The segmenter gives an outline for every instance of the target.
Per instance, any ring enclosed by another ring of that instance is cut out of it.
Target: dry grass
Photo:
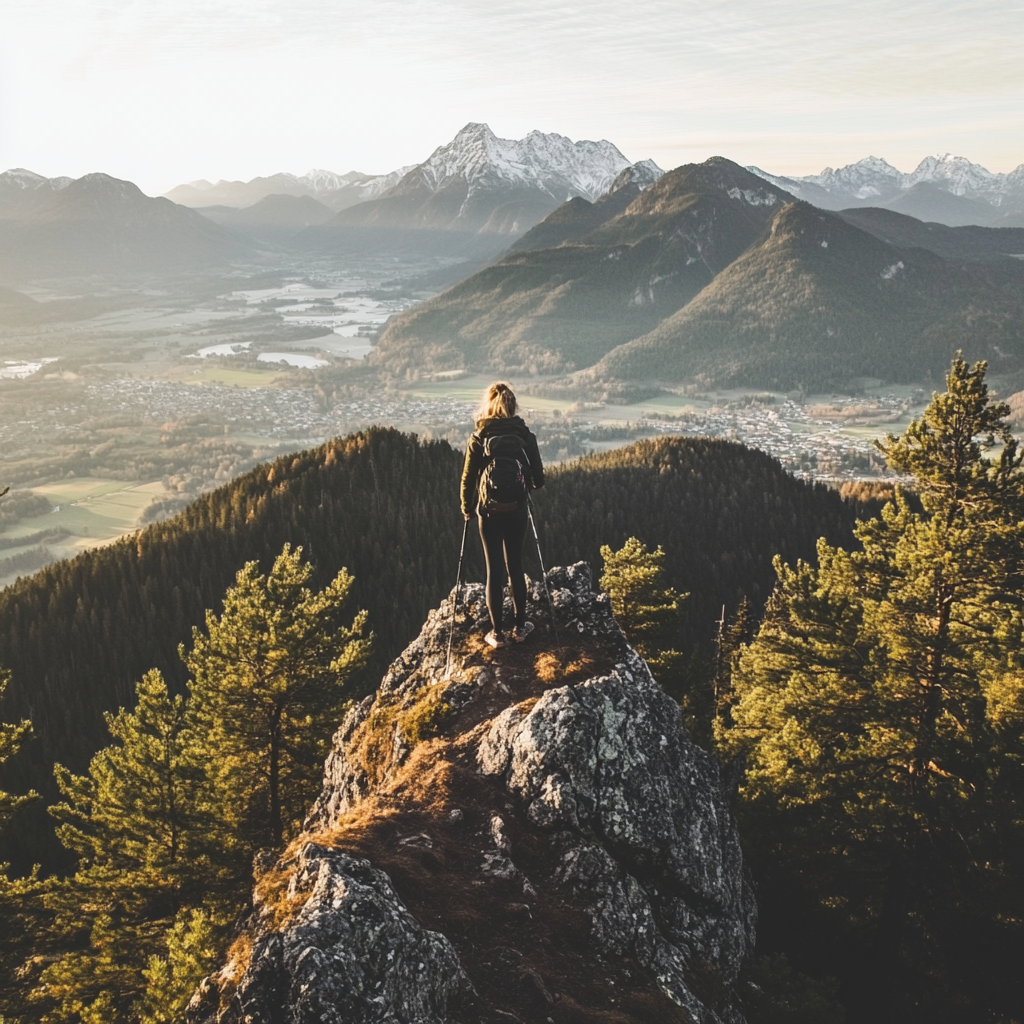
[[[550,882],[559,857],[550,836],[533,827],[521,808],[512,806],[501,784],[476,773],[472,747],[445,739],[420,744],[387,789],[342,818],[330,832],[308,838],[366,859],[387,873],[406,906],[423,926],[442,932],[453,942],[476,991],[448,1012],[451,1024],[478,1024],[479,1020],[592,1024],[682,1024],[690,1019],[661,993],[649,973],[630,958],[599,960],[589,941],[589,921],[581,903]],[[481,874],[484,851],[491,849],[490,822],[494,813],[502,816],[515,862],[534,888],[532,895],[524,892],[523,879],[498,879]],[[417,836],[415,844],[401,842]]]
[[[304,899],[287,895],[291,864],[300,845],[310,841],[363,858],[386,872],[407,908],[424,927],[441,932],[451,940],[476,990],[448,1009],[451,1024],[506,1021],[527,1024],[683,1024],[690,1018],[662,994],[650,973],[630,958],[600,959],[589,942],[590,925],[583,904],[551,881],[561,853],[548,834],[535,827],[498,781],[478,774],[475,738],[494,716],[513,703],[530,710],[546,689],[605,673],[614,665],[615,655],[590,638],[574,638],[574,645],[559,651],[540,650],[530,643],[494,651],[474,639],[458,653],[466,678],[477,680],[474,698],[457,714],[441,711],[440,686],[426,687],[413,706],[403,709],[397,702],[374,713],[352,740],[352,748],[360,759],[374,759],[375,791],[326,832],[297,837],[277,866],[260,877],[256,895],[273,928],[283,927]],[[521,877],[505,880],[482,874],[484,852],[493,848],[489,825],[495,813],[502,818]],[[400,728],[413,743],[401,765],[393,761],[394,735]],[[241,965],[247,951],[233,949],[232,960]]]

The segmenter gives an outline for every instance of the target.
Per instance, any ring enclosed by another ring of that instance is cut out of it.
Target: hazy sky
[[[841,0],[589,0],[585,3],[534,0],[0,0],[0,169],[20,165],[50,176],[100,170],[133,180],[153,194],[192,178],[238,178],[314,167],[381,172],[421,160],[469,121],[485,121],[500,135],[517,138],[534,128],[579,138],[610,139],[632,160],[652,157],[665,168],[718,153],[780,173],[810,173],[873,153],[908,171],[926,154],[950,151],[1004,172],[1024,161],[1024,0]]]

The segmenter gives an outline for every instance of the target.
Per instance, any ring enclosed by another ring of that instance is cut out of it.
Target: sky
[[[1024,163],[1024,0],[857,0],[586,0],[362,0],[0,0],[0,169],[21,166],[51,177],[101,171],[134,181],[152,195],[192,179],[236,179],[315,168],[380,173],[421,161],[470,121],[485,121],[500,137],[520,138],[532,129],[612,142],[632,161],[650,157],[665,169],[717,154],[779,174],[810,174],[873,154],[909,171],[926,155],[951,152],[1000,172]]]

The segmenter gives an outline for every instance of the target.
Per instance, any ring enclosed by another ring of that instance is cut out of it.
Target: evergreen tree
[[[880,446],[896,469],[912,473],[925,511],[914,513],[900,490],[878,519],[859,523],[854,532],[863,550],[848,552],[819,541],[817,567],[776,563],[778,586],[757,636],[739,657],[731,728],[719,732],[724,752],[748,757],[743,791],[763,849],[784,857],[827,915],[838,915],[873,953],[875,974],[886,982],[876,1010],[884,1020],[966,1020],[1021,1004],[1021,986],[995,971],[994,947],[1021,949],[1021,815],[1019,757],[1021,750],[1020,644],[1024,611],[1020,566],[1024,529],[1024,477],[1016,444],[1006,425],[1007,406],[989,403],[983,362],[970,368],[958,356],[947,379],[948,388],[900,438],[889,436]]]
[[[698,649],[687,658],[676,648],[680,639],[683,601],[689,596],[665,585],[664,552],[660,546],[652,552],[637,538],[631,536],[617,552],[605,545],[599,549],[605,566],[599,585],[611,598],[613,612],[628,640],[645,659],[662,687],[681,704],[687,724],[700,742],[705,742],[710,719],[709,687],[705,665]]]
[[[93,757],[87,775],[78,776],[59,765],[54,770],[65,801],[51,808],[61,841],[79,856],[78,870],[68,879],[34,877],[0,884],[0,918],[20,930],[14,943],[0,942],[0,960],[21,982],[0,1004],[4,1013],[48,1024],[148,1024],[177,1018],[195,985],[223,950],[228,928],[251,883],[250,864],[254,837],[260,837],[276,805],[259,806],[268,793],[278,793],[277,841],[310,799],[350,673],[365,662],[369,647],[363,612],[349,628],[336,621],[353,579],[343,570],[327,588],[315,593],[305,586],[313,570],[286,547],[265,578],[253,562],[244,568],[226,597],[223,617],[208,616],[208,635],[197,634],[195,648],[184,656],[195,675],[191,697],[171,696],[160,673],[152,670],[138,683],[136,708],[105,716],[113,743]],[[238,804],[263,812],[256,822],[238,813]]]
[[[31,735],[32,730],[31,721],[25,720],[17,724],[0,722],[0,765],[12,758]],[[26,804],[38,798],[38,794],[33,791],[21,796],[13,795],[0,789],[0,831],[4,828],[16,811]],[[2,703],[4,692],[10,681],[10,672],[0,669],[0,703]]]
[[[146,980],[146,992],[139,1005],[139,1024],[177,1024],[198,983],[216,967],[223,953],[225,921],[216,914],[201,907],[197,909],[186,909],[179,914],[167,936],[167,956],[152,955],[143,974]]]
[[[108,731],[116,742],[93,757],[87,776],[76,776],[58,763],[54,772],[65,801],[50,808],[50,813],[62,822],[56,832],[63,845],[76,853],[84,864],[121,868],[154,868],[193,879],[209,843],[211,816],[202,809],[203,771],[194,735],[186,729],[186,702],[182,696],[170,696],[161,674],[153,669],[138,683],[136,708],[105,715]]]
[[[147,990],[143,972],[148,960],[166,947],[166,934],[180,908],[205,898],[218,901],[223,918],[242,896],[243,873],[215,855],[211,809],[204,801],[203,776],[193,737],[186,728],[185,699],[170,696],[159,672],[151,671],[139,682],[135,710],[106,715],[107,728],[115,742],[94,756],[86,776],[76,776],[58,764],[54,772],[66,801],[49,809],[61,823],[56,832],[64,845],[79,856],[78,869],[71,878],[38,880],[6,895],[20,904],[20,915],[47,915],[44,945],[25,958],[20,972],[28,994],[24,1005],[42,1022],[115,1022],[136,1020],[135,1007]]]
[[[614,615],[630,642],[651,666],[653,671],[671,673],[677,668],[683,655],[673,648],[680,626],[682,602],[689,596],[664,585],[664,567],[665,553],[660,546],[652,552],[635,537],[630,537],[618,552],[605,545],[600,549],[604,567],[599,586],[610,595]]]
[[[218,806],[230,829],[247,844],[279,847],[285,835],[297,828],[318,786],[328,741],[346,699],[345,684],[368,658],[373,637],[364,637],[367,614],[359,611],[350,626],[339,625],[339,614],[354,581],[344,568],[321,592],[310,591],[311,565],[287,544],[268,575],[261,575],[257,562],[250,562],[237,574],[236,585],[226,592],[223,616],[207,612],[205,633],[194,629],[192,652],[181,654],[192,674],[190,712],[192,728],[209,753],[208,770],[220,794]]]
[[[730,710],[736,699],[732,679],[742,647],[753,638],[754,622],[752,608],[745,594],[732,617],[726,620],[724,607],[716,640],[714,682],[714,724],[716,737],[724,729],[732,727],[732,720]]]

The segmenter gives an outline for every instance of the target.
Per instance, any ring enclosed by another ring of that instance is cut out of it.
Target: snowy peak
[[[948,154],[926,157],[911,174],[901,176],[907,183],[903,187],[911,187],[921,181],[932,183],[942,183],[951,192],[956,195],[979,195],[983,193],[998,194],[1009,175],[992,173],[980,165],[972,163],[963,157],[958,157]],[[1017,168],[1017,173],[1024,170],[1024,164]]]
[[[864,199],[881,194],[885,188],[890,188],[902,178],[901,172],[882,158],[870,156],[855,163],[836,170],[827,168],[818,175],[809,177],[817,184],[829,191],[845,191]]]
[[[47,178],[24,168],[12,168],[0,174],[0,189],[40,190],[59,191],[67,186],[73,179],[66,176],[54,178]]]
[[[471,191],[483,188],[521,186],[537,189],[560,201],[579,195],[592,200],[605,193],[622,170],[630,166],[630,162],[611,142],[574,141],[558,134],[532,131],[520,141],[498,138],[486,124],[470,122],[448,144],[438,147],[428,159],[416,169],[416,181],[434,192],[459,179],[465,180]]]
[[[956,196],[971,200],[980,200],[992,207],[1017,209],[1024,206],[1024,163],[1010,173],[995,173],[963,157],[947,154],[925,157],[911,173],[901,172],[883,159],[871,156],[838,169],[827,167],[819,174],[794,177],[776,176],[752,165],[748,170],[816,205],[834,209],[857,205],[889,205],[919,184],[930,185]]]

